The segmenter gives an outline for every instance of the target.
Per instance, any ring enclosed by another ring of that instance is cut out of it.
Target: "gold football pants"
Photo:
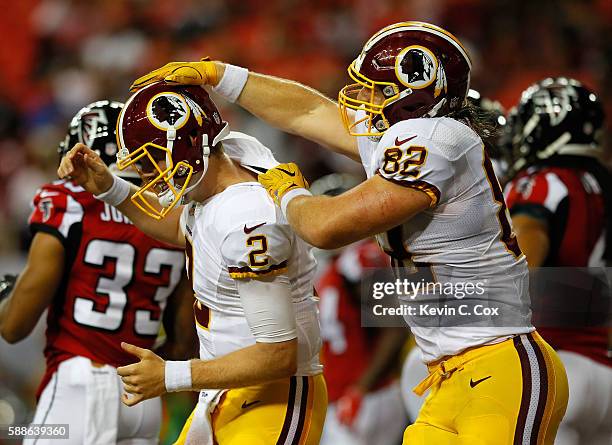
[[[567,379],[563,365],[555,352],[537,333],[523,334],[497,344],[472,348],[448,359],[429,366],[430,376],[414,389],[422,391],[430,387],[431,391],[423,405],[415,422],[405,430],[403,445],[552,445],[560,422],[567,406],[568,396]]]
[[[212,426],[215,444],[224,445],[318,445],[321,436],[327,408],[327,391],[324,378],[321,374],[316,376],[301,376],[278,380],[267,384],[229,390],[222,397],[212,414]],[[192,412],[175,444],[179,445],[184,444],[194,415]]]

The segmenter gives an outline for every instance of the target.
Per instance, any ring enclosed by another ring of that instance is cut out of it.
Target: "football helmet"
[[[70,122],[66,138],[59,143],[58,152],[60,159],[77,143],[83,143],[96,152],[110,169],[112,173],[127,179],[138,179],[138,174],[132,170],[120,171],[117,167],[117,157],[118,149],[115,131],[117,122],[123,103],[113,101],[104,100],[91,103],[77,112]]]
[[[345,173],[333,173],[324,176],[314,181],[309,189],[313,195],[337,196],[351,189],[356,186],[361,182],[360,178],[354,175]]]
[[[528,87],[522,94],[519,104],[511,111],[508,119],[510,128],[513,157],[515,161],[514,169],[518,170],[524,166],[550,157],[557,154],[561,155],[565,154],[597,157],[601,152],[600,137],[604,120],[604,113],[602,105],[596,94],[574,79],[562,77],[544,79]]]
[[[356,83],[345,86],[339,93],[339,106],[345,126],[350,134],[356,136],[378,136],[396,122],[412,118],[441,116],[461,108],[465,101],[470,81],[471,62],[467,51],[455,36],[439,27],[427,23],[413,21],[397,23],[382,29],[367,41],[360,54],[348,67],[348,74]],[[355,121],[347,110],[356,110]]]
[[[154,83],[139,90],[128,99],[117,121],[118,160],[117,165],[122,170],[133,167],[143,179],[143,185],[131,198],[134,204],[144,212],[155,219],[162,219],[173,207],[184,203],[184,196],[198,185],[207,171],[210,152],[219,142],[229,134],[229,125],[223,121],[217,108],[205,90],[201,86],[172,85],[161,83]],[[145,192],[152,191],[157,197],[157,203]]]

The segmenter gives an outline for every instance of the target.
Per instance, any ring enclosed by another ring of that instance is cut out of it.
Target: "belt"
[[[428,365],[429,375],[413,388],[413,392],[419,396],[422,396],[429,388],[450,377],[454,371],[462,369],[463,365],[468,359],[462,356],[453,356],[434,365]]]

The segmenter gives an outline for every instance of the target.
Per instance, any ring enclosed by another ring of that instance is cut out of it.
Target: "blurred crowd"
[[[270,74],[293,78],[334,96],[347,81],[346,66],[356,55],[367,37],[382,26],[402,20],[423,20],[439,24],[455,33],[469,48],[474,62],[472,85],[484,95],[498,100],[508,108],[517,102],[521,89],[544,76],[562,74],[575,77],[598,91],[611,114],[612,83],[606,81],[612,74],[612,2],[606,0],[231,0],[23,0],[4,3],[0,23],[4,35],[0,42],[0,222],[3,228],[0,253],[14,252],[27,246],[27,235],[24,230],[31,198],[39,185],[53,178],[58,159],[55,147],[64,136],[70,118],[81,106],[98,99],[125,100],[132,79],[169,61],[192,60],[208,56]],[[234,107],[228,107],[219,100],[223,114],[233,127],[256,135],[278,153],[280,160],[296,160],[311,180],[334,170],[359,171],[359,166],[329,154],[307,142],[275,132]]]

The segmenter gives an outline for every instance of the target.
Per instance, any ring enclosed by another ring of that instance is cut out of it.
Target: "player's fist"
[[[171,62],[135,80],[131,86],[129,91],[135,91],[143,87],[156,82],[164,81],[170,83],[188,85],[208,85],[215,86],[219,81],[223,65],[218,62],[214,62],[207,58],[205,58],[198,62]]]
[[[338,400],[336,406],[337,406],[336,413],[338,421],[342,424],[351,427],[357,417],[362,403],[363,397],[362,391],[356,388],[348,388]]]
[[[113,183],[113,175],[98,154],[82,143],[77,143],[62,159],[59,167],[57,171],[59,177],[63,179],[70,179],[77,184],[81,186],[94,195],[99,195],[109,190]]]
[[[307,189],[309,185],[299,168],[295,163],[284,163],[270,169],[266,173],[258,174],[258,180],[264,187],[275,202],[280,205],[283,196],[288,192],[297,188],[302,188]]]

